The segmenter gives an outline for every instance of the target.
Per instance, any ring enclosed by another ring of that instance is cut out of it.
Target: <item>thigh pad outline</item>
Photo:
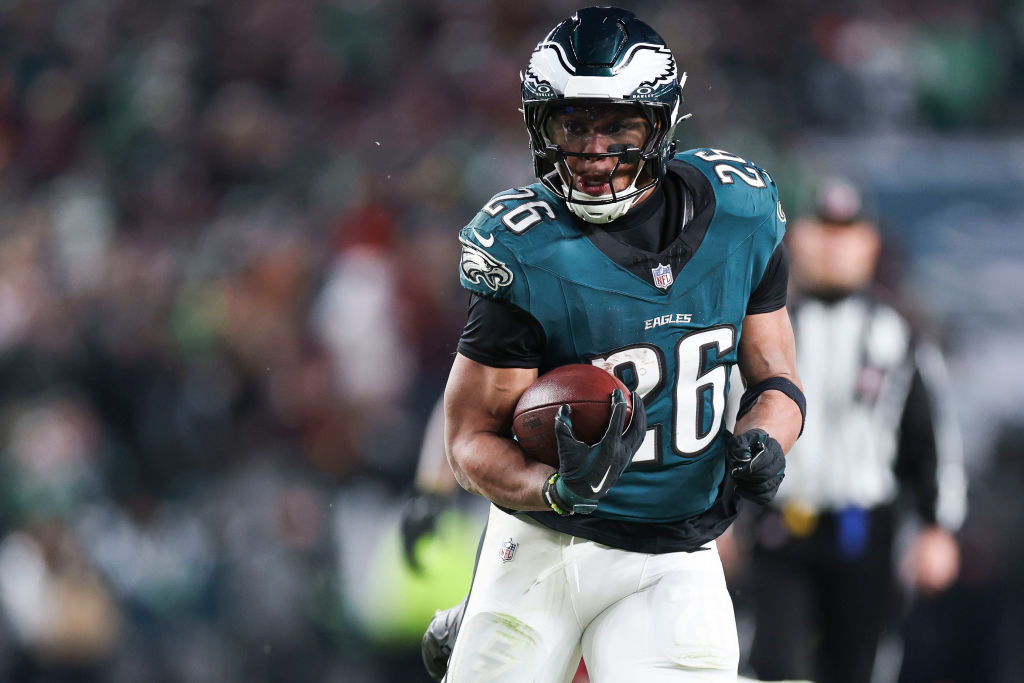
[[[532,681],[536,678],[537,668],[544,659],[544,649],[539,632],[517,619],[508,615],[484,612],[472,615],[462,626],[447,678],[447,683],[460,683],[464,681],[486,681],[496,683],[514,683],[524,681]]]

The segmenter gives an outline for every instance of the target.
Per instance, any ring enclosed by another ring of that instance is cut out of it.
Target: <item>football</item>
[[[596,366],[588,364],[573,364],[558,367],[540,376],[521,396],[514,412],[513,431],[520,447],[531,457],[555,467],[559,465],[555,429],[555,417],[562,403],[570,406],[573,431],[577,439],[590,445],[600,442],[607,427],[611,412],[611,394],[616,387],[621,390],[627,402],[626,423],[628,425],[632,408],[630,391],[617,377]]]

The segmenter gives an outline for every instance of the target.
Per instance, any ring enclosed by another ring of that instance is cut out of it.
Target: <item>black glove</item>
[[[784,477],[786,462],[784,453],[779,443],[762,429],[752,429],[731,437],[727,449],[726,458],[730,473],[736,484],[736,491],[741,497],[761,505],[768,503],[773,499]]]
[[[463,619],[468,599],[468,595],[459,603],[453,607],[443,611],[437,611],[429,625],[421,641],[421,655],[428,673],[434,681],[441,681],[446,674],[451,654]]]
[[[430,492],[420,492],[412,495],[406,502],[401,511],[400,518],[400,531],[405,559],[412,570],[417,573],[421,572],[421,567],[415,555],[416,544],[419,539],[435,530],[437,518],[448,507],[449,501],[446,497]]]
[[[606,432],[598,444],[590,446],[576,439],[571,426],[571,409],[566,403],[561,406],[556,416],[555,425],[560,465],[558,473],[550,478],[544,488],[545,498],[555,511],[561,514],[591,514],[628,465],[646,435],[646,415],[642,399],[633,391],[632,398],[632,412],[629,426],[623,431],[627,404],[621,390],[615,389],[611,396],[611,414]]]

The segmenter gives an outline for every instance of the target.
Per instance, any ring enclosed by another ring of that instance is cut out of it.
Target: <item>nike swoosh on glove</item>
[[[611,414],[607,428],[600,442],[591,446],[576,439],[572,430],[570,405],[562,404],[556,416],[555,425],[560,467],[553,487],[555,502],[561,509],[578,514],[590,514],[628,466],[646,434],[646,415],[642,399],[636,392],[632,392],[632,412],[629,425],[623,430],[627,405],[623,392],[617,389],[611,393]]]
[[[731,437],[727,446],[726,458],[730,473],[735,482],[736,490],[741,497],[761,505],[767,504],[774,498],[785,475],[786,459],[780,444],[762,429],[752,429]]]

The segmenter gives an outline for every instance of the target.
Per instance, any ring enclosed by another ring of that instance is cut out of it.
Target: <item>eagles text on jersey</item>
[[[460,272],[463,286],[476,294],[510,302],[531,314],[548,333],[543,371],[567,363],[589,362],[614,373],[644,398],[648,421],[647,436],[631,465],[595,511],[595,517],[644,522],[672,522],[701,514],[713,504],[724,475],[724,414],[731,367],[735,362],[747,304],[783,234],[785,221],[773,179],[757,166],[721,150],[701,149],[674,155],[668,170],[681,176],[690,187],[698,186],[707,201],[686,230],[705,230],[697,248],[678,272],[665,271],[655,259],[646,279],[602,252],[561,200],[541,183],[497,194],[459,234],[463,248]]]

